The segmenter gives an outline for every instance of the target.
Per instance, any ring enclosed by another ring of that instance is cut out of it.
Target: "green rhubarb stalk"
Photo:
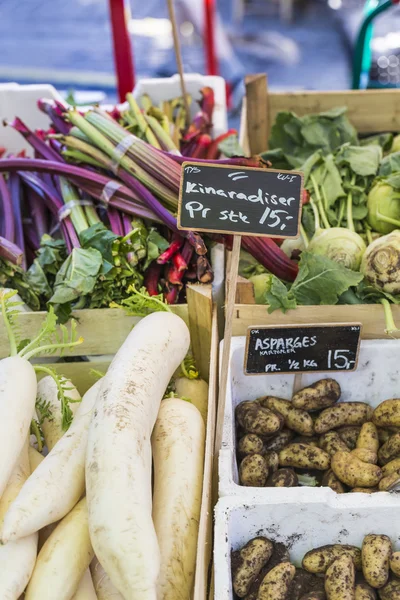
[[[150,110],[153,105],[149,95],[147,94],[143,94],[141,97],[141,103],[143,107],[144,111],[146,111]],[[127,97],[128,102],[129,104],[129,100],[128,96],[132,94],[128,94]]]
[[[78,235],[89,227],[83,207],[79,203],[81,199],[76,188],[63,177],[59,178],[62,197],[64,204],[70,204],[74,205],[70,209],[70,218]]]
[[[134,117],[137,123],[139,128],[142,132],[146,138],[149,143],[156,148],[161,149],[161,147],[156,137],[146,121],[137,103],[132,94],[133,93],[128,93],[126,96],[132,116]]]
[[[161,146],[166,150],[172,153],[172,152],[176,154],[181,155],[178,149],[171,138],[168,131],[168,134],[156,119],[156,118],[149,115],[143,115],[149,126],[150,126],[160,142]]]

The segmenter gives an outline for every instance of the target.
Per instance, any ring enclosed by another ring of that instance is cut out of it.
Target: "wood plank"
[[[232,336],[244,336],[249,326],[322,323],[324,322],[331,323],[362,322],[363,326],[362,339],[383,339],[388,337],[385,333],[385,324],[384,311],[382,305],[347,305],[325,306],[303,306],[284,314],[279,310],[269,314],[266,305],[244,305],[236,304],[235,309]],[[400,306],[392,305],[393,314],[395,322],[400,324]]]
[[[210,285],[193,284],[187,286],[188,316],[189,326],[191,334],[192,351],[198,368],[203,378],[209,381],[210,365],[209,359],[211,343],[212,317],[212,294]]]
[[[255,304],[254,285],[250,281],[245,278],[238,276],[237,280],[236,289],[236,304]]]
[[[65,362],[46,363],[46,367],[52,368],[59,374],[71,380],[82,396],[99,378],[91,371],[95,370],[105,374],[111,361],[112,357],[108,360],[100,357],[99,360],[79,362]],[[46,374],[38,374],[38,380],[42,379]]]
[[[268,122],[269,117],[267,107],[267,76],[264,74],[250,75],[245,77],[246,93],[246,110],[247,132],[250,150],[251,154],[258,154],[266,149],[265,143],[268,138],[269,127]]]
[[[217,396],[218,378],[218,353],[219,341],[217,317],[217,307],[213,306],[211,340],[210,369],[208,407],[208,412],[206,432],[206,441],[201,514],[200,518],[198,539],[197,546],[197,556],[194,595],[193,600],[207,600],[209,570],[212,559],[212,553],[213,511],[214,505],[212,491],[212,486],[213,460]]]
[[[351,90],[326,92],[314,91],[275,93],[270,93],[268,99],[270,128],[274,122],[279,111],[293,111],[300,116],[328,110],[335,107],[344,106],[348,107],[348,117],[357,130],[362,133],[370,133],[392,131],[400,131],[400,89],[383,89],[381,90]],[[265,143],[269,136],[269,127],[267,132],[264,136]],[[258,144],[259,135],[256,139]]]

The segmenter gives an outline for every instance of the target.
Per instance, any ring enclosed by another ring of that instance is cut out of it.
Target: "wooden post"
[[[192,349],[195,362],[203,378],[208,381],[210,376],[210,372],[214,367],[209,362],[210,347],[211,343],[212,305],[212,300],[211,285],[193,284],[187,286],[187,296],[189,323],[191,334]]]
[[[266,150],[268,146],[269,125],[268,104],[268,99],[267,76],[264,74],[258,74],[254,75],[250,75],[245,78],[246,92],[246,112],[247,132],[249,147],[251,154],[258,154]]]
[[[189,125],[190,121],[190,110],[184,77],[182,58],[180,45],[179,34],[175,14],[174,4],[174,0],[167,0],[169,15],[171,23],[173,36],[173,40],[176,60],[178,71],[180,77],[180,81],[183,99],[186,115],[186,124]]]

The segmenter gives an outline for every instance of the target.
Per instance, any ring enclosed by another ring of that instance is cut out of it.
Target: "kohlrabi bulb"
[[[358,270],[360,266],[362,257],[366,249],[366,245],[360,235],[345,228],[337,227],[319,231],[314,236],[308,246],[307,251],[317,254],[325,256],[349,269]]]
[[[379,238],[371,243],[364,254],[360,269],[367,281],[379,290],[395,295],[400,293],[400,231],[396,230],[389,234]]]
[[[368,222],[372,229],[382,234],[387,234],[400,227],[400,192],[398,192],[390,185],[382,181],[377,181],[371,189],[368,195]]]

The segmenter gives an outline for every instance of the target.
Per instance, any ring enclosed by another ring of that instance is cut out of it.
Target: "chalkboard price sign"
[[[281,238],[296,238],[299,234],[303,177],[301,173],[290,171],[282,171],[244,167],[232,167],[228,165],[219,165],[191,162],[185,162],[182,166],[182,172],[178,213],[178,228],[197,231],[209,231],[242,235],[252,235]]]
[[[284,373],[319,372],[340,371],[352,371],[356,369],[357,365],[361,331],[361,323],[346,324],[294,325],[266,327],[249,327],[247,333],[244,369],[245,375]]]

